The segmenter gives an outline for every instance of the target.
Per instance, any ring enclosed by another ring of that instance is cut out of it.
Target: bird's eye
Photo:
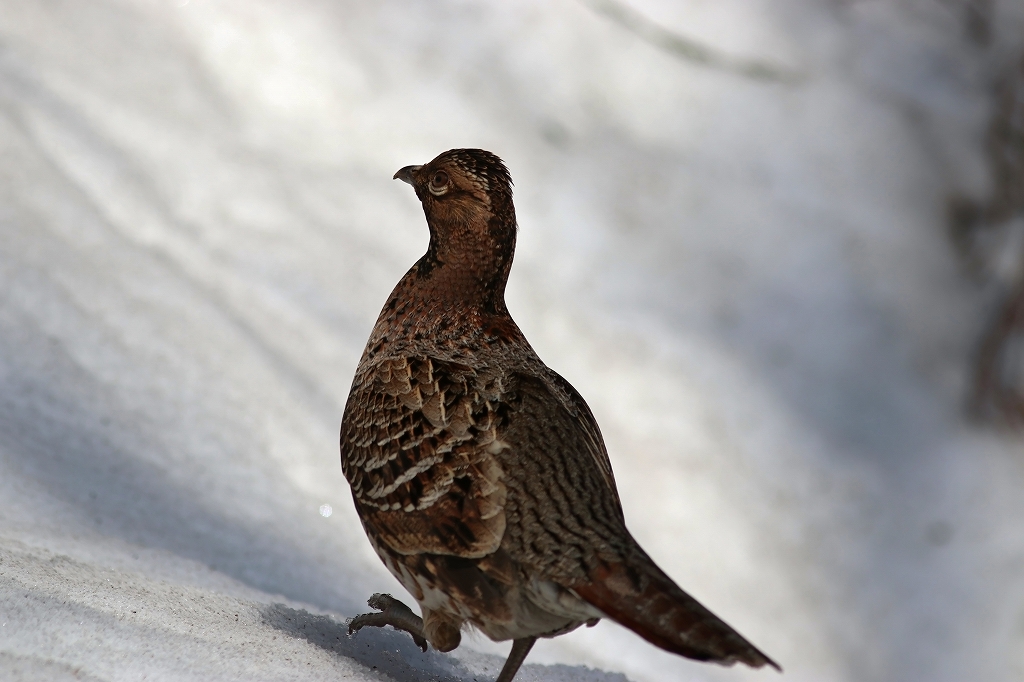
[[[431,193],[436,196],[440,196],[447,192],[449,183],[449,176],[443,171],[437,171],[431,178],[428,188]]]

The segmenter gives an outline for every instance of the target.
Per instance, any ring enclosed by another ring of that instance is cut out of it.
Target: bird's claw
[[[368,605],[378,611],[355,616],[350,622],[348,632],[350,636],[365,626],[380,627],[390,625],[396,629],[406,632],[411,635],[415,643],[426,653],[428,646],[422,632],[422,619],[414,614],[410,608],[400,601],[388,594],[375,593],[368,600]]]

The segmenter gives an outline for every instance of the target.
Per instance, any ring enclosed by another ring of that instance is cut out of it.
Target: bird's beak
[[[419,171],[422,167],[422,165],[405,166],[398,171],[393,175],[393,179],[398,179],[411,185],[414,184],[413,174]]]

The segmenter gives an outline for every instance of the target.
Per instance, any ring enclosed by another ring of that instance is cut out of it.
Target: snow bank
[[[522,238],[508,293],[509,307],[541,355],[587,397],[605,431],[630,527],[652,555],[684,586],[781,663],[789,680],[1013,680],[1023,676],[1024,459],[1017,440],[967,425],[960,414],[968,356],[985,311],[985,293],[961,275],[945,237],[942,212],[948,191],[985,192],[981,143],[988,107],[987,77],[1024,26],[1019,9],[1001,3],[994,49],[970,48],[952,4],[740,0],[630,3],[653,21],[740,58],[758,59],[803,74],[796,84],[772,84],[686,63],[579,3],[96,0],[92,2],[0,2],[0,623],[0,678],[34,680],[485,679],[495,674],[507,647],[472,638],[452,656],[420,653],[405,636],[388,630],[345,637],[345,624],[372,592],[399,590],[370,550],[354,515],[336,455],[337,425],[361,346],[387,293],[427,243],[420,206],[392,172],[457,145],[486,147],[506,158],[515,179]],[[660,652],[618,626],[604,623],[536,646],[522,680],[746,680],[775,674],[700,665]]]

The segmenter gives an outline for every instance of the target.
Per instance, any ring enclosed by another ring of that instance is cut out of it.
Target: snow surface
[[[416,198],[392,173],[457,145],[489,148],[505,158],[515,179],[521,234],[508,305],[541,356],[585,394],[604,429],[631,530],[672,577],[786,667],[785,680],[993,681],[1024,679],[1024,453],[1019,439],[971,424],[962,417],[970,354],[991,300],[963,274],[943,230],[945,197],[953,190],[983,195],[987,184],[982,148],[994,64],[1012,54],[1024,27],[1018,3],[997,2],[996,45],[984,51],[967,43],[957,3],[926,0],[629,0],[649,19],[737,58],[755,59],[803,74],[797,84],[768,83],[687,63],[575,1],[111,0],[2,0],[0,9],[0,680],[482,680],[493,677],[508,647],[472,637],[453,655],[421,654],[401,632],[364,630],[349,640],[344,624],[374,591],[401,592],[365,542],[338,465],[337,428],[358,353],[389,290],[425,247],[427,234]],[[774,672],[700,665],[660,651],[615,624],[605,623],[537,645],[520,680],[776,680]]]

